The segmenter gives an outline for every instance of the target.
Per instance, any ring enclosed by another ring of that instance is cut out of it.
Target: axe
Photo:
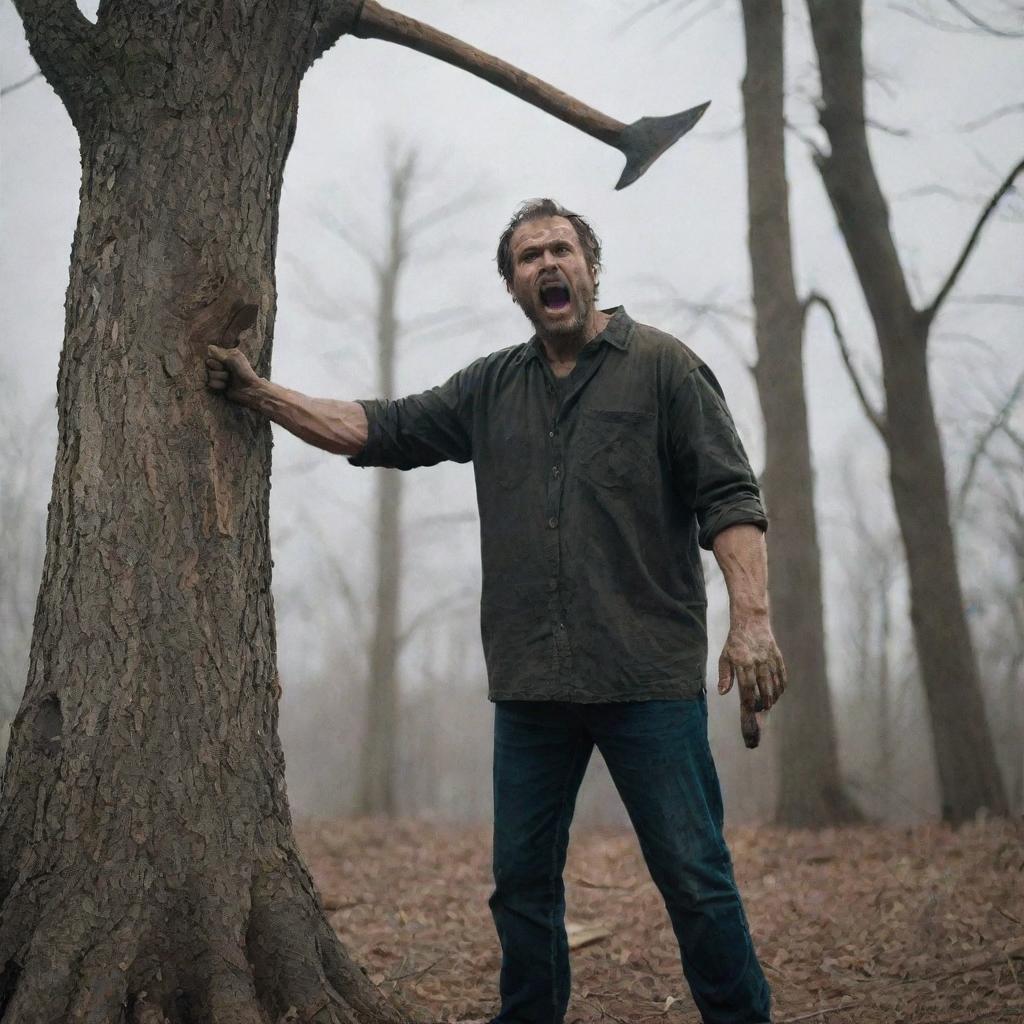
[[[358,38],[383,40],[409,47],[470,72],[536,106],[589,135],[621,151],[627,160],[615,189],[622,189],[637,180],[655,160],[693,127],[709,105],[708,101],[676,114],[658,117],[643,117],[630,124],[619,122],[516,67],[430,26],[381,6],[373,0],[366,0],[349,11],[348,32]]]

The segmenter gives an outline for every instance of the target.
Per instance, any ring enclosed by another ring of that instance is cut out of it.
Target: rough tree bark
[[[203,352],[251,304],[259,308],[251,350],[261,373],[269,372],[275,298],[274,253],[283,168],[294,131],[300,77],[324,44],[322,5],[150,4],[106,0],[94,27],[69,2],[18,1],[34,57],[62,99],[79,133],[82,159],[81,207],[73,245],[58,393],[59,440],[26,692],[12,729],[0,821],[0,1018],[4,1023],[72,1021],[205,1022],[248,1024],[280,1019],[293,1007],[303,1021],[399,1021],[401,1017],[350,960],[329,925],[293,839],[277,732],[277,683],[267,530],[271,434],[266,424],[209,396],[204,389]],[[333,32],[343,29],[345,10],[333,7]]]
[[[982,808],[1005,814],[1007,804],[984,708],[975,655],[966,619],[957,565],[942,449],[928,378],[927,345],[932,322],[953,286],[995,205],[1024,166],[1019,164],[992,198],[950,273],[929,305],[919,310],[913,305],[890,226],[888,209],[870,157],[865,122],[861,0],[807,0],[822,85],[821,123],[831,144],[829,153],[818,152],[816,161],[872,316],[881,354],[885,413],[868,412],[888,447],[892,493],[907,560],[915,646],[926,694],[935,746],[944,819],[962,822]]]
[[[781,0],[742,0],[747,65],[742,87],[747,160],[748,230],[758,355],[755,374],[765,427],[766,464],[762,479],[771,521],[768,542],[772,620],[790,677],[796,684],[793,695],[778,708],[780,779],[776,821],[801,828],[855,820],[859,815],[842,787],[827,670],[820,557],[814,502],[814,484],[802,362],[804,313],[794,279],[785,155],[783,9]]]

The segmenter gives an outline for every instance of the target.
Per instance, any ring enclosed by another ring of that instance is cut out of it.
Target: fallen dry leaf
[[[853,1024],[1024,1023],[1024,822],[990,819],[955,829],[937,824],[908,828],[857,827],[816,832],[750,827],[728,832],[736,873],[761,960],[773,989],[776,1020]],[[299,828],[300,842],[322,893],[330,895],[330,920],[355,957],[422,1022],[486,1022],[496,1013],[500,952],[486,901],[491,891],[489,826],[461,827],[406,820],[391,822],[361,819],[310,823]],[[565,1023],[700,1024],[682,977],[678,950],[661,898],[650,879],[632,832],[603,829],[573,831],[566,872],[567,910],[579,929],[599,929],[600,938],[577,945],[572,952],[573,994]]]

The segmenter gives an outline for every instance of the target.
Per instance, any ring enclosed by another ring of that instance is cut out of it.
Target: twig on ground
[[[603,1004],[599,1001],[595,1001],[598,1008],[603,1016],[607,1017],[617,1022],[617,1024],[630,1024],[630,1022],[621,1017],[618,1016],[607,1010]]]
[[[424,968],[396,975],[392,977],[388,977],[384,980],[394,983],[404,980],[408,978],[419,977],[426,974],[439,963],[446,959],[449,954],[444,954],[428,965]]]
[[[841,1004],[838,1004],[802,1014],[788,1017],[778,1018],[776,1024],[795,1024],[795,1022],[809,1020],[860,1005],[862,1001],[848,1001]]]
[[[1015,924],[1019,925],[1023,924],[1020,920],[1002,908],[997,906],[996,909],[998,913]]]

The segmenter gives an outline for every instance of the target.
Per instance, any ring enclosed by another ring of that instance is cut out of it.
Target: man
[[[595,304],[601,245],[585,219],[544,198],[523,204],[502,235],[496,259],[507,289],[536,329],[530,342],[486,355],[433,390],[395,401],[347,402],[309,398],[257,377],[240,351],[211,347],[207,362],[210,387],[263,414],[315,446],[348,456],[353,464],[410,468],[450,460],[474,464],[481,525],[483,583],[481,624],[491,700],[495,702],[493,893],[489,901],[502,949],[499,1013],[492,1024],[560,1024],[566,1012],[570,983],[562,874],[576,795],[596,743],[635,826],[648,867],[666,902],[691,990],[706,1024],[751,1024],[770,1020],[769,990],[756,958],[722,834],[722,797],[707,741],[705,591],[698,547],[713,548],[729,589],[731,626],[719,664],[719,692],[739,682],[742,732],[749,747],[759,740],[758,711],[770,709],[785,687],[785,669],[769,625],[766,594],[765,517],[755,480],[715,378],[694,353],[666,334],[633,322],[622,308],[601,311]]]

